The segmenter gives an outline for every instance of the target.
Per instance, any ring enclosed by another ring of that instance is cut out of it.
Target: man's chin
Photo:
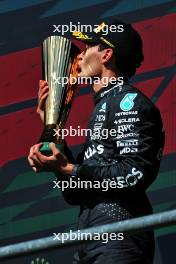
[[[79,73],[78,76],[80,78],[84,78],[87,79],[85,78],[90,79],[94,77],[90,76],[89,76],[83,73]]]
[[[78,77],[85,77],[86,79],[86,75],[82,72],[81,71],[78,75]]]

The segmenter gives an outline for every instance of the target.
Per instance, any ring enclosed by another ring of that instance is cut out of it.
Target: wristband
[[[78,173],[80,166],[79,164],[75,164],[73,169],[71,173],[70,174],[70,175],[75,177],[79,174]]]

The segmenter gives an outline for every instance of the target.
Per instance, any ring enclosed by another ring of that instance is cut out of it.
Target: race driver
[[[73,177],[77,180],[83,181],[100,182],[109,181],[109,187],[106,192],[96,188],[68,189],[63,192],[64,198],[71,204],[80,205],[78,229],[86,228],[146,215],[152,213],[152,208],[146,195],[146,190],[156,178],[164,145],[164,134],[160,112],[148,98],[137,89],[129,84],[130,77],[134,75],[143,60],[142,39],[131,25],[116,21],[116,23],[107,24],[103,22],[91,33],[74,32],[72,36],[86,44],[85,48],[79,56],[79,77],[99,77],[100,81],[93,84],[95,107],[88,125],[93,134],[88,136],[83,150],[75,162],[57,149],[54,143],[49,144],[54,155],[47,157],[42,155],[39,150],[42,143],[31,147],[28,159],[30,164],[35,172],[46,170],[53,171],[59,179],[64,180]],[[111,264],[153,264],[154,248],[155,248],[153,231],[145,231],[134,234],[123,234],[123,239],[113,239],[104,244],[100,240],[93,241],[89,244],[82,244],[74,256],[73,264],[98,264],[102,263]],[[42,116],[42,107],[47,96],[49,87],[46,81],[40,81],[38,112]],[[104,34],[104,28],[112,25],[123,25],[123,30],[114,32],[109,29],[108,34]],[[94,133],[104,129],[109,131],[108,138],[104,138],[101,133]],[[108,78],[108,85],[105,85],[102,81],[104,77]],[[123,85],[118,82],[119,77],[123,77]],[[115,134],[109,133],[114,129]],[[115,78],[117,82],[110,82]],[[112,187],[115,182],[116,187]]]

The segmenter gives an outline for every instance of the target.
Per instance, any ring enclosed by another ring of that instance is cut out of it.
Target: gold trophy
[[[79,50],[69,39],[59,36],[51,36],[44,40],[42,47],[43,69],[43,79],[48,82],[49,90],[49,94],[47,98],[45,103],[44,116],[44,130],[41,136],[40,140],[43,144],[40,149],[43,154],[48,156],[52,154],[49,145],[50,142],[54,142],[63,153],[63,147],[62,138],[58,137],[58,133],[56,131],[63,129],[65,125],[77,87],[77,85],[75,81],[77,77],[77,68],[78,70],[77,61],[77,57]]]

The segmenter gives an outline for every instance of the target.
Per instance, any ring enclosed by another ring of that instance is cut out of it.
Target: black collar
[[[101,88],[101,90],[97,91],[99,92],[94,93],[94,103],[95,105],[105,96],[110,92],[115,89],[118,89],[120,91],[122,89],[122,85],[119,85],[118,83],[116,84],[110,84],[107,86]]]

